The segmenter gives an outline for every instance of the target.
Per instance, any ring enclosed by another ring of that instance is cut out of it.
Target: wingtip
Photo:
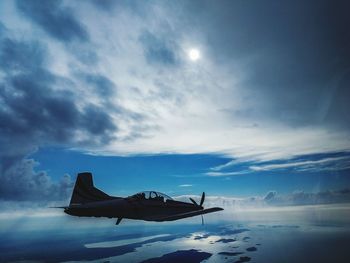
[[[213,209],[217,210],[215,211],[220,211],[224,210],[224,208],[218,207],[213,207]]]

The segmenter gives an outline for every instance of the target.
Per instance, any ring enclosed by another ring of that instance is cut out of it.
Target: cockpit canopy
[[[160,200],[165,202],[165,201],[169,200],[173,200],[172,198],[165,194],[159,192],[153,191],[142,191],[144,192],[140,192],[132,196],[131,197],[139,199],[154,200]]]

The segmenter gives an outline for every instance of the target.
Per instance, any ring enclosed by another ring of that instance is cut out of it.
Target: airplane
[[[199,205],[194,199],[190,198],[191,203],[177,201],[166,195],[155,191],[145,191],[126,197],[119,197],[111,196],[96,188],[93,183],[92,173],[88,172],[78,173],[69,206],[58,208],[64,208],[64,212],[69,215],[81,217],[98,217],[117,218],[116,225],[119,225],[123,218],[158,222],[171,221],[201,215],[203,225],[203,214],[215,212],[223,210],[223,208],[217,207],[204,209],[203,205],[205,198],[205,193],[203,192]]]

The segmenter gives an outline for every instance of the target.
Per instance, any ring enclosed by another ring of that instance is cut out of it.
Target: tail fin
[[[94,187],[93,183],[92,174],[88,172],[84,172],[78,174],[75,185],[72,195],[70,203],[70,205],[78,204],[82,204],[92,202],[112,199],[113,198],[100,190]]]

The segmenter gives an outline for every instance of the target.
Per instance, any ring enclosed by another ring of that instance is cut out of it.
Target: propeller
[[[197,206],[200,206],[202,210],[204,208],[202,207],[205,200],[205,192],[203,192],[201,197],[200,204],[199,204],[192,198],[191,197],[189,198],[192,203]],[[204,224],[204,220],[203,215],[201,215],[201,220],[203,226]]]
[[[198,205],[198,203],[192,198],[191,197],[189,198],[190,200],[193,204],[198,206],[202,206],[204,202],[205,198],[205,193],[203,192],[201,197],[200,204]]]
[[[200,206],[202,206],[204,202],[205,198],[205,192],[203,192],[202,195],[200,203]]]
[[[193,204],[198,206],[198,204],[195,200],[190,197],[189,199],[190,199]]]

